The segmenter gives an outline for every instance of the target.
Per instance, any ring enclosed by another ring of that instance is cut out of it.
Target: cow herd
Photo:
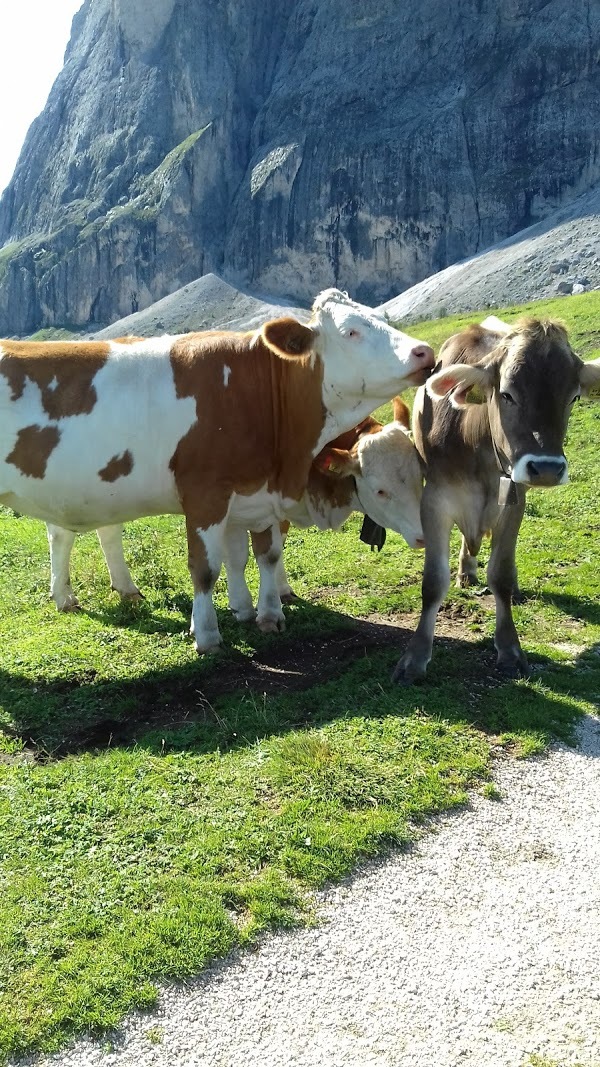
[[[97,529],[113,587],[125,598],[140,598],[123,557],[122,523],[142,516],[183,512],[194,595],[191,628],[199,653],[211,651],[222,643],[212,597],[216,579],[225,563],[230,607],[239,621],[254,620],[265,633],[284,629],[283,603],[291,596],[281,553],[289,523],[335,530],[354,510],[401,534],[412,548],[425,547],[422,616],[393,677],[408,684],[424,677],[431,655],[436,615],[449,587],[449,537],[454,524],[463,533],[458,582],[474,582],[476,559],[484,533],[492,536],[487,578],[496,602],[496,644],[499,668],[510,675],[526,674],[527,664],[512,620],[511,603],[517,591],[515,549],[528,487],[561,485],[569,479],[563,446],[570,410],[581,393],[600,391],[600,360],[585,364],[573,353],[562,325],[529,318],[510,327],[493,317],[452,337],[442,346],[437,367],[430,346],[395,329],[339,290],[326,290],[315,300],[308,326],[288,317],[270,321],[251,334],[214,331],[147,339],[129,338],[106,342],[0,342],[0,503],[47,522],[51,560],[51,595],[60,611],[78,607],[69,579],[69,559],[76,532]],[[249,533],[261,578],[255,607],[244,576]],[[394,422],[382,427],[369,413],[394,397]],[[398,393],[419,385],[413,413],[414,444],[409,434],[409,412]]]

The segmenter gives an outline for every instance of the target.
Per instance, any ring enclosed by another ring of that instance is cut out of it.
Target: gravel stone
[[[109,1039],[81,1042],[65,1053],[26,1062],[48,1067],[320,1067],[522,1067],[534,1053],[566,1067],[600,1065],[600,721],[589,716],[580,722],[578,750],[556,744],[547,756],[530,761],[498,760],[493,776],[503,798],[497,802],[473,795],[469,809],[430,822],[427,833],[409,850],[363,867],[350,881],[317,895],[318,926],[267,938],[255,949],[217,964],[184,988],[163,988],[157,1013],[133,1016]]]

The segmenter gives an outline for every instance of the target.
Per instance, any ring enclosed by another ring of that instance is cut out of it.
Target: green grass
[[[210,960],[251,942],[261,930],[311,920],[307,889],[343,875],[362,858],[408,842],[425,815],[461,805],[472,786],[498,800],[489,779],[490,753],[499,743],[520,756],[541,751],[552,735],[570,739],[576,715],[594,710],[600,697],[600,576],[596,543],[600,520],[600,491],[595,471],[600,407],[586,400],[574,412],[569,445],[572,485],[530,496],[519,545],[520,580],[528,600],[516,609],[517,624],[534,670],[530,681],[505,682],[493,672],[493,613],[489,598],[453,589],[442,614],[429,680],[422,688],[395,688],[388,678],[419,609],[421,556],[391,534],[382,553],[373,555],[358,540],[359,521],[353,518],[338,535],[292,530],[286,557],[291,581],[301,599],[287,611],[287,634],[268,638],[229,619],[223,582],[217,588],[217,605],[227,650],[198,660],[187,632],[191,603],[182,520],[172,517],[134,523],[126,529],[126,555],[147,601],[139,607],[122,606],[109,588],[99,548],[92,534],[77,540],[72,579],[84,609],[79,615],[59,615],[48,599],[48,561],[44,526],[0,512],[0,1056],[59,1048],[71,1034],[105,1031],[131,1009],[155,1004],[157,979],[193,976]],[[591,355],[598,342],[594,329],[596,293],[560,300],[560,316],[572,326],[579,350]],[[437,343],[454,329],[456,319],[419,327],[418,334]],[[357,633],[356,617],[371,616],[371,627]]]

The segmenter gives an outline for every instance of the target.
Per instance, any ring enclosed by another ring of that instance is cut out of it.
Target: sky
[[[0,193],[10,180],[28,129],[32,121],[43,109],[53,83],[62,66],[64,54],[70,34],[71,21],[75,13],[82,5],[83,0],[17,0],[0,5],[0,36],[3,45],[0,66]]]

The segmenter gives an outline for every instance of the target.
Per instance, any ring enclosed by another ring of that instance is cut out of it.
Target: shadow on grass
[[[0,701],[14,736],[23,740],[35,759],[56,758],[75,752],[136,744],[157,753],[191,748],[197,751],[224,750],[305,725],[316,725],[343,716],[417,713],[472,724],[492,735],[523,731],[570,738],[577,701],[592,701],[600,688],[600,657],[587,649],[574,664],[560,664],[539,656],[534,659],[534,684],[505,680],[495,669],[495,652],[491,641],[448,636],[437,638],[426,684],[418,687],[398,688],[389,681],[392,669],[413,631],[386,621],[360,620],[306,601],[298,601],[288,613],[288,631],[282,635],[265,637],[253,627],[240,628],[226,611],[219,618],[226,641],[243,633],[244,651],[226,646],[224,651],[168,670],[148,670],[135,679],[98,679],[89,667],[73,677],[32,683],[32,678],[0,670]],[[137,619],[137,628],[144,627],[144,619]]]
[[[594,625],[600,625],[600,602],[591,599],[587,600],[566,594],[554,593],[547,593],[543,591],[537,594],[538,599],[557,608],[564,614],[576,619],[585,621]]]

